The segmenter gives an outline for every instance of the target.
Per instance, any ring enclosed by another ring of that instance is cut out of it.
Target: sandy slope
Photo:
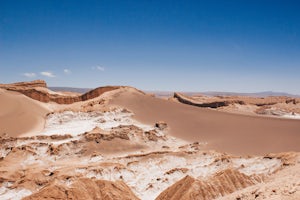
[[[190,106],[151,97],[133,88],[125,87],[106,92],[95,98],[66,105],[60,105],[53,103],[44,104],[17,93],[0,90],[0,131],[4,130],[10,135],[18,135],[36,128],[34,133],[42,135],[29,137],[18,137],[0,136],[0,199],[43,199],[51,197],[55,199],[135,199],[139,198],[143,200],[166,199],[211,199],[223,196],[228,199],[299,199],[299,141],[300,120],[293,120],[232,114]],[[268,154],[263,156],[240,156],[224,153],[224,151],[240,154]],[[44,124],[44,115],[49,112],[44,106],[54,111],[46,117],[45,129],[39,133]],[[166,121],[168,126],[153,125],[160,120]],[[271,152],[289,151],[290,149],[297,152],[269,154]],[[188,143],[180,138],[194,142]],[[123,109],[115,109],[116,105]],[[137,119],[132,120],[133,114]],[[135,113],[129,112],[127,108]]]
[[[23,95],[16,92],[7,91],[3,89],[0,89],[0,134],[6,133],[10,136],[18,136],[30,132],[42,130],[44,126],[44,117],[49,111],[38,102],[31,99]]]
[[[121,106],[130,109],[138,120],[144,123],[152,124],[159,120],[166,121],[170,127],[170,132],[173,136],[190,141],[208,142],[207,148],[238,154],[263,154],[272,152],[295,151],[300,151],[300,120],[281,119],[233,114],[215,111],[176,103],[160,99],[155,98],[132,91],[125,91],[117,95],[112,99],[111,104]]]

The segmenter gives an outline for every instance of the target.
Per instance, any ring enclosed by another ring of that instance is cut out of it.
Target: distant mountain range
[[[71,92],[80,93],[82,94],[87,92],[93,89],[94,88],[82,88],[66,87],[49,87],[50,90],[56,91],[67,92]]]
[[[268,91],[253,93],[248,93],[228,92],[223,92],[211,91],[208,91],[204,92],[179,92],[186,95],[191,96],[205,95],[210,96],[247,96],[258,97],[277,96],[285,96],[297,98],[300,98],[300,95],[296,95],[283,92],[278,92]],[[48,88],[54,91],[64,91],[80,93],[85,93],[93,89],[94,88],[84,88],[66,87],[50,87]],[[170,91],[145,91],[143,92],[155,94],[158,97],[168,97],[173,96],[174,92]]]
[[[215,91],[197,92],[185,92],[183,91],[179,93],[181,93],[188,96],[199,96],[203,95],[210,96],[243,96],[258,97],[277,96],[286,96],[296,98],[300,98],[300,95],[296,95],[282,92],[278,92],[268,91],[253,93],[247,93],[229,92],[219,92]],[[174,92],[168,91],[145,91],[145,92],[154,94],[158,97],[168,97],[173,96]]]
[[[275,96],[281,96],[296,97],[300,97],[300,95],[296,95],[283,92],[263,91],[265,92],[249,93],[245,93],[227,92],[203,92],[203,94],[211,96],[217,96],[215,95],[226,96],[249,96],[258,97]]]

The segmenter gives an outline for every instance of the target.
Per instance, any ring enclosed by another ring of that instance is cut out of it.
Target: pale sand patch
[[[132,118],[133,114],[128,112],[122,112],[122,110],[113,110],[115,111],[103,112],[79,112],[67,111],[59,113],[54,113],[47,116],[46,121],[45,128],[39,134],[43,135],[47,135],[60,134],[58,135],[69,134],[74,136],[90,131],[96,127],[98,127],[104,130],[109,130],[114,127],[117,127],[121,125],[134,125],[146,131],[153,129],[153,127],[146,125],[142,124],[138,122]]]

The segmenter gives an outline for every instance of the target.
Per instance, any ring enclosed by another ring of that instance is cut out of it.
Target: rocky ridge
[[[217,110],[228,112],[234,112],[248,114],[255,114],[273,116],[284,116],[292,118],[300,118],[300,98],[296,98],[281,96],[273,96],[261,98],[257,97],[233,96],[186,96],[180,93],[174,93],[173,97],[169,100],[177,101],[181,103],[199,107],[216,109]]]
[[[225,196],[233,192],[250,186],[260,182],[262,178],[254,176],[248,176],[236,170],[231,169],[228,169],[218,172],[208,179],[204,181],[200,179],[196,179],[190,176],[185,177],[168,188],[157,197],[156,200],[166,200],[189,199],[194,199],[209,200],[214,199],[220,196]]]
[[[220,101],[204,102],[197,102],[197,101],[185,96],[182,94],[178,93],[174,93],[174,95],[173,97],[179,101],[179,102],[190,105],[201,107],[217,108],[220,107],[227,106],[231,104],[236,104],[245,105],[245,102],[240,100],[224,100]]]
[[[75,181],[69,186],[64,185],[58,181],[54,181],[53,183],[47,185],[38,192],[27,197],[23,198],[23,200],[29,200],[52,199],[62,199],[69,200],[67,199],[89,200],[101,199],[106,200],[136,200],[138,199],[131,190],[124,182],[120,181],[115,181],[115,182],[103,180],[96,180],[85,178],[80,178]],[[80,188],[80,190],[77,189]]]
[[[99,87],[81,95],[67,95],[49,90],[45,81],[41,80],[35,80],[37,81],[28,82],[24,82],[9,84],[0,84],[0,88],[2,88],[11,91],[15,91],[23,94],[33,99],[43,102],[47,103],[50,102],[55,102],[59,104],[71,104],[77,102],[84,101],[95,98],[101,95],[106,92],[114,90],[121,88],[121,86],[111,86]]]

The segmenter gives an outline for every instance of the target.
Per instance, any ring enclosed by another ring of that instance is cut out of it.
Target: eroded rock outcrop
[[[207,102],[201,103],[203,102],[198,102],[188,97],[183,95],[183,94],[178,93],[174,93],[174,96],[172,96],[180,102],[186,104],[195,106],[202,107],[216,108],[230,105],[231,104],[237,104],[244,105],[245,103],[244,101],[240,100],[223,100],[219,101]]]
[[[155,127],[156,127],[161,130],[163,130],[167,128],[168,127],[167,123],[163,121],[160,121],[155,123]]]
[[[29,88],[42,87],[47,88],[47,85],[45,81],[43,80],[33,80],[35,81],[25,82],[20,82],[9,84],[0,84],[0,88],[4,88],[19,87],[25,87]]]
[[[58,93],[52,91],[47,88],[47,85],[45,81],[41,80],[35,80],[37,81],[28,82],[24,82],[9,84],[0,84],[0,88],[21,93],[33,99],[43,102],[47,103],[48,102],[55,102],[59,104],[70,104],[81,101],[84,101],[95,98],[101,95],[106,92],[114,90],[121,88],[121,86],[111,86],[99,87],[81,95],[71,95],[71,96]]]
[[[187,96],[184,94],[178,93],[174,93],[173,97],[169,99],[169,100],[199,107],[205,107],[215,109],[221,111],[233,113],[244,114],[255,114],[273,116],[292,118],[299,119],[300,117],[300,98],[294,98],[286,96],[271,96],[265,97],[243,96],[202,96],[204,95]]]
[[[103,180],[94,180],[86,178],[82,178],[77,180],[68,187],[58,182],[53,183],[46,186],[36,193],[27,197],[23,198],[23,200],[31,200],[54,199],[52,200],[60,199],[71,200],[75,199],[80,200],[92,200],[96,199],[109,200],[136,200],[138,199],[131,190],[124,182],[120,181],[115,181],[115,182]]]
[[[217,173],[207,180],[202,180],[196,179],[190,176],[185,177],[168,188],[157,197],[156,200],[209,200],[214,199],[221,196],[224,196],[233,192],[249,186],[253,185],[258,182],[255,177],[251,177],[239,172],[240,171],[229,169],[225,170]]]
[[[103,130],[102,130],[97,127],[90,132],[84,134],[84,139],[85,137],[86,141],[94,141],[98,143],[102,140],[110,141],[116,138],[117,138],[125,140],[129,140],[128,133],[125,132],[127,131],[117,131],[107,134],[109,133],[103,133]]]

